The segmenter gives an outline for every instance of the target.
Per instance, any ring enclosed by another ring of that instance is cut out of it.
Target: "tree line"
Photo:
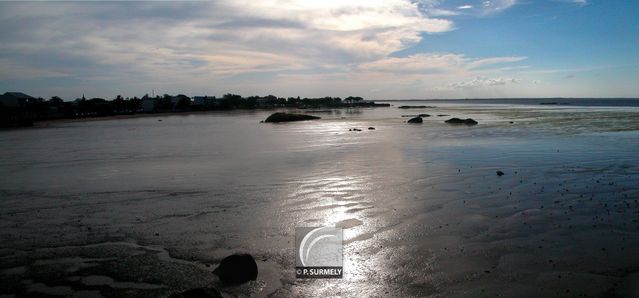
[[[135,97],[124,97],[119,95],[110,100],[99,98],[88,98],[83,97],[74,101],[65,101],[56,95],[48,99],[31,97],[20,100],[17,106],[0,104],[0,126],[25,126],[32,125],[34,121],[70,118],[98,117],[144,113],[183,112],[194,111],[244,109],[292,107],[302,108],[335,107],[361,106],[364,102],[363,97],[350,96],[343,99],[339,97],[306,98],[294,97],[283,98],[272,95],[243,97],[239,95],[230,93],[219,97],[197,97],[191,98],[182,94],[174,96],[166,94],[162,96],[150,97],[146,95],[141,98]]]

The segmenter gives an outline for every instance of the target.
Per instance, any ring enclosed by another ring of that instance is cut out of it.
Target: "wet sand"
[[[635,248],[639,243],[639,137],[636,130],[638,112],[631,109],[569,109],[558,111],[550,108],[441,105],[411,112],[471,117],[481,123],[474,128],[444,125],[442,117],[427,117],[422,126],[407,125],[400,109],[367,109],[325,113],[320,121],[278,125],[258,124],[269,112],[228,115],[192,115],[184,117],[145,118],[66,124],[27,132],[23,130],[2,134],[2,176],[12,178],[0,181],[0,264],[1,294],[36,294],[107,297],[126,296],[158,297],[196,287],[216,287],[226,296],[323,296],[421,297],[425,296],[484,297],[567,297],[636,296],[639,261]],[[294,278],[293,236],[295,226],[338,226],[344,228],[344,278],[340,280],[304,280]],[[252,253],[259,266],[258,281],[231,287],[222,285],[211,272],[224,256],[237,252]],[[348,132],[348,128],[376,127],[375,131]]]

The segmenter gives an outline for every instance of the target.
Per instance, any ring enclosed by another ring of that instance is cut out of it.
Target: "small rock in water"
[[[495,172],[497,173],[496,174],[499,176],[503,176],[504,174],[505,173],[499,170]]]
[[[429,117],[432,115],[426,114],[419,114],[418,117]]]
[[[406,122],[409,123],[423,123],[423,119],[420,117],[415,117],[410,119]]]
[[[168,297],[170,298],[221,298],[223,297],[218,290],[217,290],[213,288],[196,288],[194,289],[190,289],[181,293],[175,293]]]
[[[353,131],[362,131],[362,130],[357,128],[353,128]]]
[[[464,124],[470,126],[479,124],[478,123],[478,122],[470,118],[464,119],[456,118],[452,118],[450,119],[445,121],[445,123],[452,124]]]
[[[368,127],[368,130],[375,130],[375,128],[373,127]]]
[[[253,257],[248,254],[236,254],[227,257],[222,260],[220,264],[213,272],[215,274],[219,277],[221,281],[227,284],[241,284],[252,280],[256,280],[258,273],[257,265]]]

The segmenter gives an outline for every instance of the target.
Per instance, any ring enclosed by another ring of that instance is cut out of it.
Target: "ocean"
[[[639,275],[639,202],[639,100],[528,99],[524,100],[471,100],[389,101],[390,107],[321,111],[295,110],[321,116],[320,120],[274,124],[259,122],[275,111],[257,110],[197,113],[81,122],[55,122],[43,128],[0,130],[0,294],[24,295],[38,293],[69,296],[156,297],[199,287],[216,287],[226,296],[382,296],[509,297],[633,295]],[[295,274],[294,228],[324,226],[344,228],[343,279],[296,279]],[[223,257],[235,253],[251,253],[258,263],[258,280],[239,286],[223,286],[211,272]],[[444,124],[451,117],[472,118],[480,123],[474,126]],[[429,114],[422,124],[409,124],[405,121],[418,114]],[[417,109],[397,109],[403,105],[426,105]]]

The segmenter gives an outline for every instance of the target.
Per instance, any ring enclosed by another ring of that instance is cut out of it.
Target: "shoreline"
[[[307,108],[291,107],[264,108],[262,109],[243,109],[221,110],[190,111],[182,112],[170,112],[148,113],[125,114],[106,116],[99,116],[79,118],[64,118],[44,120],[34,121],[33,126],[2,127],[0,130],[9,130],[27,128],[45,128],[57,124],[81,122],[85,122],[102,121],[151,117],[158,116],[158,117],[167,116],[178,116],[182,115],[186,116],[191,115],[205,114],[224,113],[243,111],[266,111],[289,110],[307,111],[309,113],[319,113],[324,112],[327,110],[341,109],[358,108],[365,108],[388,107],[388,106],[363,106],[359,107],[328,107],[315,110],[308,110]]]
[[[190,111],[188,112],[178,112],[156,113],[151,113],[129,114],[107,116],[97,117],[73,118],[65,118],[35,121],[32,127],[35,128],[43,128],[58,124],[81,122],[106,121],[111,120],[130,119],[137,118],[145,118],[157,116],[169,116],[184,115],[186,116],[196,114],[203,114],[210,113],[218,111]],[[16,127],[19,128],[26,128],[24,127]]]

